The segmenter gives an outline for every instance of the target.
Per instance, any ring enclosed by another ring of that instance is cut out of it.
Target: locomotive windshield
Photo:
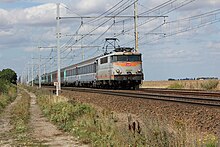
[[[141,55],[114,55],[116,56],[111,56],[111,60],[112,62],[123,61],[131,61],[129,62],[136,61],[141,61]]]

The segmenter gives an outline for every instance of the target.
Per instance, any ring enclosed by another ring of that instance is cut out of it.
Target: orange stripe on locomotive
[[[115,62],[117,63],[113,63],[113,65],[125,67],[128,66],[137,66],[141,64],[141,62]]]

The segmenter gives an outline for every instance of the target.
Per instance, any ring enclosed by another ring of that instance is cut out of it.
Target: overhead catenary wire
[[[72,46],[79,42],[80,40],[87,37],[88,36],[90,35],[85,35],[75,41],[73,43],[73,38],[75,37],[71,37],[71,38],[66,44],[62,46],[62,49],[64,49],[62,52],[63,53],[67,50],[66,48],[65,50],[65,46],[69,45],[67,46]],[[104,23],[102,23],[97,27],[88,33],[89,34],[90,34],[95,31],[99,28],[104,25],[112,19],[113,18],[109,18],[106,22],[105,20]],[[90,43],[94,43],[104,35],[107,31],[106,31],[103,33],[92,42]],[[160,6],[165,6],[165,4],[168,5],[167,3],[170,2],[175,2],[173,1],[169,1],[165,3]],[[128,7],[125,7],[125,10],[131,6],[132,5],[134,4],[132,2],[129,6],[128,4]],[[81,29],[81,24],[78,30],[75,34],[77,34],[80,29]],[[100,14],[99,20],[103,19]],[[118,12],[123,12],[124,10],[120,11]],[[119,3],[123,1],[121,1],[117,4],[121,4]],[[159,7],[158,5],[157,10]],[[118,9],[114,10],[115,11]],[[99,17],[95,18],[96,19]],[[104,12],[103,14],[105,14]]]
[[[71,37],[71,38],[68,42],[63,45],[62,44],[62,48],[65,48],[65,45],[70,46],[71,42],[72,42],[74,37]],[[115,6],[119,5],[122,1],[119,2],[119,3],[113,6],[113,7],[106,11],[107,12],[108,12],[114,8],[115,8]],[[113,12],[117,10],[118,10],[118,9],[124,5],[125,5],[125,3],[123,3],[123,4],[119,6],[119,8],[118,8],[112,12],[110,13],[109,14],[115,13]],[[78,32],[81,28],[82,24],[82,22],[80,26],[78,29],[75,34],[78,34]],[[78,40],[71,44],[76,44],[77,42],[81,40],[80,38],[79,40]],[[94,31],[98,29],[100,26],[98,28],[94,29]],[[63,51],[62,52],[62,53],[66,51],[65,50]],[[125,2],[127,3],[129,1]],[[103,25],[102,23],[101,27]],[[85,36],[82,37],[85,38]]]
[[[181,2],[177,3],[175,7],[173,7],[173,6],[169,9],[163,12],[164,11],[160,11],[160,15],[158,16],[162,16],[167,14],[173,11],[189,4],[197,0],[185,0],[183,1],[179,1]],[[161,9],[172,4],[173,5],[174,2],[178,2],[177,0],[171,0],[167,1],[164,3],[149,10],[141,13],[138,15],[142,15],[147,13],[149,15],[153,12]],[[139,27],[140,27],[150,22],[152,22],[152,21],[157,19],[158,18],[160,17],[152,17],[152,18],[147,20],[147,21],[143,23],[139,23],[138,26]],[[134,27],[132,27],[126,30],[125,29],[123,33],[127,33],[134,29]],[[119,36],[122,35],[122,32],[118,34],[115,36]],[[132,42],[134,41],[133,39],[130,41],[128,42]],[[164,20],[165,22],[165,18],[164,16]]]
[[[82,39],[88,36],[88,34],[90,34],[97,30],[99,28],[107,23],[111,20],[113,19],[111,18],[110,18],[106,20],[99,25],[93,29],[86,35],[83,36],[79,39],[70,45],[69,43],[70,47],[72,45],[74,45]],[[118,11],[119,9],[119,12],[115,12],[117,13],[113,15],[117,16],[118,15],[130,7],[135,3],[133,2],[131,3],[126,6],[124,6],[124,7],[121,11],[120,8],[118,8],[115,10],[113,11]]]
[[[97,20],[97,21],[100,20],[102,16],[104,16],[106,13],[108,16],[109,14],[107,14],[109,12],[122,3],[124,0],[119,1],[118,3],[97,17],[84,23],[86,23],[88,24],[91,23]],[[127,1],[128,2],[129,0]],[[124,3],[125,4],[125,3]],[[123,4],[122,4],[123,5]],[[111,14],[111,13],[110,14]]]
[[[173,30],[169,32],[165,32],[162,34],[166,34],[164,36],[160,36],[157,38],[153,40],[148,41],[144,41],[144,42],[140,44],[143,45],[151,43],[164,38],[167,37],[175,35],[186,32],[192,30],[207,26],[215,23],[220,22],[220,9],[217,9],[215,10],[200,14],[177,20],[166,22],[163,26],[169,28],[166,30]],[[170,25],[175,24],[173,25],[178,24],[180,25],[180,23],[187,24],[191,24],[189,25],[184,25],[178,28],[174,29],[175,28]],[[144,38],[144,37],[140,39],[141,40],[145,39]],[[192,23],[195,21],[197,23]],[[212,17],[209,19],[207,18]],[[156,30],[155,28],[154,30]],[[186,23],[187,22],[189,23]]]
[[[100,15],[96,18],[88,22],[91,23],[98,19],[99,20],[104,19],[100,16],[102,16],[106,14],[111,15],[109,14],[117,13],[113,15],[115,15],[119,14],[128,8],[132,5],[133,5],[134,2],[132,2],[129,6],[129,0],[127,1],[122,0],[118,2],[118,3],[108,10]],[[87,36],[89,35],[84,35],[86,36],[83,36],[79,39],[77,40],[73,43],[72,41],[74,37],[70,37],[72,38],[65,44],[61,46],[63,47],[60,48],[65,49],[61,52],[63,53],[67,50],[65,46],[68,46],[72,45],[72,46]],[[104,35],[110,28],[109,27],[106,31],[99,36],[92,42],[90,43],[94,43]],[[90,32],[97,30],[97,29],[105,24],[111,20],[111,18],[108,19],[108,20],[103,23],[102,23],[97,27]],[[157,9],[166,4],[167,6],[167,3],[177,1],[175,0],[171,0],[166,2],[165,3],[160,6],[160,4],[157,8]],[[78,31],[81,29],[82,23],[78,29],[75,34],[78,34]],[[61,5],[64,7],[70,11],[72,11],[69,8],[64,5]],[[121,10],[122,6],[124,6],[123,8],[125,9]],[[76,15],[80,16],[80,15],[76,13]],[[124,5],[127,4],[127,6]],[[90,34],[92,33],[87,33]],[[153,11],[152,9],[151,11]]]

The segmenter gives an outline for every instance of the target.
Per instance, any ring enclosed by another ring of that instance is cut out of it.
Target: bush
[[[205,81],[204,83],[201,83],[201,87],[206,90],[212,90],[216,88],[217,88],[219,81],[217,80],[207,80],[209,81]]]
[[[2,69],[4,70],[0,71],[0,79],[5,80],[11,83],[16,84],[17,78],[17,74],[15,73],[16,72],[11,69]]]
[[[7,82],[1,79],[0,80],[0,93],[7,93],[8,89],[7,84]]]
[[[173,83],[175,84],[171,84],[168,88],[169,89],[183,89],[184,87],[182,84],[178,83]]]

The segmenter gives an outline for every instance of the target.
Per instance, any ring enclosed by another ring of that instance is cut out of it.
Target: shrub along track
[[[215,106],[208,107],[204,105],[190,104],[184,103],[170,102],[158,100],[148,99],[137,98],[137,99],[132,98],[132,93],[140,93],[140,91],[132,91],[134,92],[129,91],[129,96],[124,94],[119,96],[116,91],[111,91],[113,95],[107,94],[103,94],[103,92],[97,90],[96,92],[90,92],[87,88],[87,91],[84,90],[78,91],[63,90],[62,94],[67,97],[74,98],[81,102],[85,103],[89,103],[99,107],[120,113],[129,113],[134,114],[140,117],[146,114],[146,115],[165,119],[172,122],[184,122],[188,126],[192,127],[200,132],[208,132],[217,135],[220,139],[220,126],[219,122],[220,118],[220,108]]]

